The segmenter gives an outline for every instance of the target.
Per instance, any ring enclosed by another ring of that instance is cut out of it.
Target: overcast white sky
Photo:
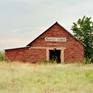
[[[82,17],[85,15],[93,18],[93,0],[0,0],[0,49],[5,49],[19,47],[23,47],[29,43],[37,36],[40,34],[57,21],[69,31],[70,31],[71,27],[73,23],[73,22],[77,21],[77,19]]]

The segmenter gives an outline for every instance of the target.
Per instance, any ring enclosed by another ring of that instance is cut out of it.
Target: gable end
[[[65,32],[67,33],[74,39],[82,45],[83,45],[82,42],[77,39],[69,32],[57,22],[55,23],[45,31],[35,39],[26,46],[28,47],[29,46],[30,47],[33,42],[34,42],[45,33],[50,29],[56,25],[60,26],[63,30],[64,29]]]

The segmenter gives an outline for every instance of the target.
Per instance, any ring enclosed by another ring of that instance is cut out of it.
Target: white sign
[[[66,37],[45,37],[45,41],[52,42],[66,42],[66,40],[67,42]]]

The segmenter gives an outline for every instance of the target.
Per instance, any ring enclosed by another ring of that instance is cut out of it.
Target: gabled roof
[[[35,39],[26,46],[32,46],[30,45],[34,42],[41,36],[50,29],[54,26],[57,25],[61,27],[63,29],[72,37],[81,44],[83,45],[81,41],[78,40],[69,32],[57,22],[55,23],[45,31]]]

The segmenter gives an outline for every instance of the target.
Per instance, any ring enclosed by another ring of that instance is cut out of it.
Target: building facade
[[[84,56],[84,49],[82,43],[79,41],[72,35],[66,30],[58,23],[57,22],[54,24],[48,29],[39,36],[25,47],[21,48],[7,49],[5,51],[6,59],[12,61],[16,60],[19,61],[35,63],[39,63],[45,61],[56,61],[58,63],[62,63],[79,62],[83,62]]]

